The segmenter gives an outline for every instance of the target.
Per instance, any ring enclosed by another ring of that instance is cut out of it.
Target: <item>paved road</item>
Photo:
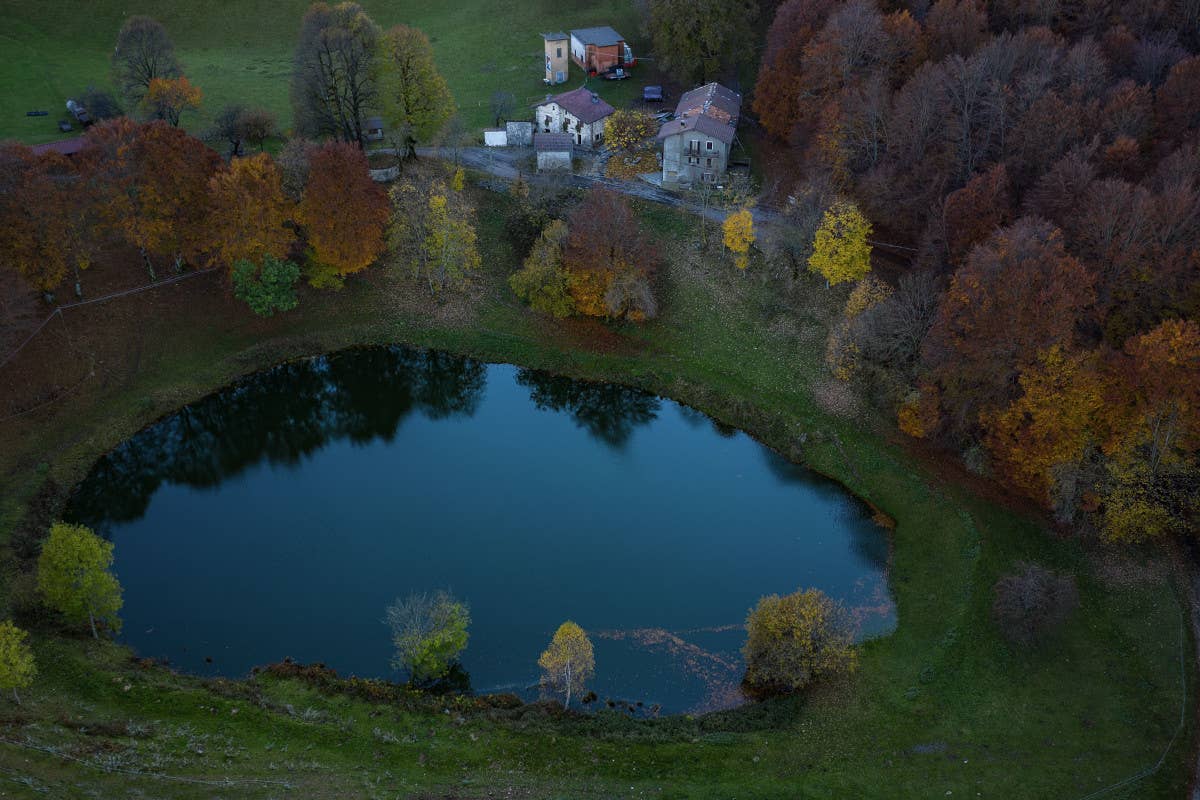
[[[569,178],[571,184],[580,188],[604,187],[626,195],[676,208],[680,208],[718,222],[724,219],[726,212],[719,209],[705,208],[680,194],[657,187],[641,180],[618,180],[594,174],[572,174]],[[526,168],[533,153],[532,148],[493,148],[472,146],[458,149],[458,162],[471,169],[507,180],[514,180],[520,175],[529,182],[548,182],[559,178],[528,172]],[[777,223],[783,217],[777,210],[756,206],[752,211],[756,225]],[[418,147],[416,152],[419,157],[453,160],[455,155],[451,148]]]

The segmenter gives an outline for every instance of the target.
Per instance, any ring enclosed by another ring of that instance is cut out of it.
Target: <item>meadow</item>
[[[187,75],[205,92],[202,109],[183,118],[188,130],[201,133],[224,104],[236,102],[263,107],[275,113],[285,131],[290,123],[289,83],[292,54],[307,2],[251,0],[241,3],[147,0],[134,4],[104,0],[83,5],[69,2],[31,3],[6,0],[0,3],[0,48],[6,54],[0,66],[0,137],[32,144],[63,138],[55,123],[66,115],[64,102],[88,86],[111,87],[109,59],[118,32],[127,14],[147,14],[162,22],[171,36]],[[531,104],[544,96],[541,32],[609,24],[627,37],[636,54],[645,52],[639,17],[632,3],[621,0],[603,0],[598,3],[496,0],[472,0],[450,3],[368,1],[361,4],[381,27],[404,24],[421,28],[431,39],[439,68],[447,80],[466,124],[473,132],[492,124],[488,101],[495,91],[511,91],[520,105]],[[642,66],[629,81],[592,80],[589,84],[617,107],[640,95],[646,68]],[[587,78],[573,63],[569,82],[557,90],[575,88]],[[25,117],[28,110],[49,110],[46,117]]]

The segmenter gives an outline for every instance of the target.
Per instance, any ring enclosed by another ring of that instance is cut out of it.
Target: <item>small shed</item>
[[[505,127],[508,146],[524,147],[532,146],[533,124],[527,121],[508,121]]]
[[[540,132],[534,134],[534,148],[536,152],[537,166],[538,171],[570,170],[573,150],[573,139],[571,135],[564,133],[544,133]]]
[[[571,56],[575,63],[590,74],[600,73],[619,67],[632,66],[633,59],[632,52],[621,35],[608,25],[574,30],[570,31],[570,44]]]
[[[498,128],[484,129],[484,145],[491,147],[504,147],[508,145],[506,129]]]
[[[369,141],[381,141],[384,137],[384,124],[382,118],[377,116],[367,118],[364,122],[364,132],[365,138]]]

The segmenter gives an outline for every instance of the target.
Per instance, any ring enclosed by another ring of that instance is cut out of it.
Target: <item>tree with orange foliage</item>
[[[800,104],[798,100],[802,86],[801,80],[804,48],[824,23],[827,16],[837,4],[834,0],[786,0],[779,5],[767,34],[766,49],[755,86],[752,109],[765,129],[776,138],[785,140],[791,137],[800,119]]]
[[[1053,503],[1057,469],[1080,461],[1089,445],[1098,444],[1104,439],[1105,382],[1096,367],[1094,354],[1068,352],[1056,344],[1039,354],[1035,364],[1022,371],[1019,381],[1023,394],[1003,410],[985,412],[982,421],[986,434],[985,444],[1008,481],[1045,505]]]
[[[1009,195],[1009,183],[1005,166],[1000,164],[974,177],[964,186],[948,195],[943,206],[943,220],[945,228],[946,245],[952,262],[960,263],[974,245],[987,238],[995,229],[1008,222],[1011,212],[1011,201]]]
[[[166,121],[173,127],[178,127],[181,117],[184,112],[199,108],[203,96],[200,88],[191,83],[186,77],[161,77],[152,79],[142,101],[142,107],[150,117]]]
[[[1195,453],[1200,444],[1200,324],[1190,320],[1167,320],[1152,330],[1127,342],[1123,354],[1114,360],[1113,368],[1117,385],[1111,401],[1121,419],[1110,443],[1109,486],[1103,501],[1103,534],[1111,540],[1135,541],[1195,530],[1200,516],[1200,464]]]
[[[87,134],[90,146],[84,155],[90,188],[95,194],[102,219],[107,227],[140,251],[152,279],[156,278],[153,257],[171,258],[175,268],[197,261],[207,243],[210,205],[209,182],[222,163],[220,156],[198,140],[162,121],[140,125],[123,117],[94,127]]]
[[[1039,353],[1056,344],[1069,344],[1082,311],[1094,302],[1093,276],[1065,250],[1060,231],[1042,219],[1023,218],[1009,227],[1000,229],[972,250],[965,265],[955,272],[948,290],[941,298],[935,320],[923,346],[922,361],[941,388],[943,407],[952,412],[958,430],[976,425],[981,407],[1006,407],[1018,390],[1017,377],[1022,370],[1035,364]]]
[[[641,319],[654,315],[655,309],[648,276],[657,263],[657,252],[644,235],[625,197],[606,189],[597,188],[590,191],[568,220],[569,235],[564,246],[564,265],[570,276],[570,288],[576,311],[585,315]]]
[[[308,180],[296,217],[302,226],[316,262],[328,266],[341,277],[362,270],[375,261],[384,250],[385,232],[390,215],[387,193],[371,179],[366,156],[353,144],[331,142],[313,150],[310,161]]]
[[[294,214],[294,206],[283,193],[280,172],[269,155],[260,153],[252,157],[236,159],[209,180],[209,190],[212,209],[209,228],[211,238],[209,244],[212,259],[231,268],[238,261],[245,260],[259,264],[267,254],[282,260],[295,240],[294,230],[288,225]]]
[[[72,235],[70,209],[76,196],[73,186],[53,178],[47,159],[40,159],[26,146],[14,143],[0,144],[0,261],[22,275],[29,284],[43,292],[50,292],[60,284],[73,265],[77,267],[82,253],[74,246],[80,238]]]
[[[1118,449],[1127,450],[1142,446],[1151,472],[1156,472],[1163,463],[1179,457],[1183,451],[1194,450],[1200,443],[1200,323],[1189,320],[1166,320],[1150,331],[1127,342],[1118,366],[1120,383],[1119,398],[1128,406],[1127,421],[1119,435]]]
[[[1174,64],[1162,85],[1158,88],[1155,98],[1155,108],[1157,125],[1162,135],[1173,140],[1183,140],[1188,132],[1200,127],[1200,56],[1191,56]]]

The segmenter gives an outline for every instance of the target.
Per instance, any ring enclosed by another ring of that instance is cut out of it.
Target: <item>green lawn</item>
[[[1102,575],[1090,550],[936,477],[867,416],[842,420],[815,404],[825,322],[844,297],[813,280],[785,293],[757,269],[738,277],[723,259],[698,253],[687,241],[695,222],[658,207],[641,209],[671,257],[662,277],[664,315],[645,326],[615,326],[621,347],[595,349],[585,327],[548,321],[515,304],[503,283],[515,260],[502,235],[505,199],[480,192],[485,273],[468,299],[454,295],[445,306],[431,303],[403,265],[377,267],[336,294],[303,293],[300,311],[264,322],[232,309],[214,325],[203,302],[178,304],[170,314],[147,314],[134,368],[118,357],[104,359],[103,382],[43,413],[0,427],[0,477],[8,486],[0,529],[41,480],[42,471],[70,486],[97,456],[146,422],[244,372],[284,359],[357,343],[405,341],[592,378],[622,380],[689,402],[787,452],[800,440],[809,465],[842,481],[896,520],[891,580],[900,619],[896,633],[866,644],[857,676],[800,700],[779,701],[711,717],[634,722],[613,715],[559,721],[541,710],[498,712],[461,709],[452,701],[433,705],[372,703],[279,678],[212,683],[134,667],[121,647],[36,633],[42,674],[21,711],[10,707],[1,716],[0,776],[29,776],[56,797],[90,785],[109,797],[136,789],[157,797],[209,797],[214,789],[90,769],[10,742],[52,746],[88,762],[180,776],[292,781],[304,797],[443,796],[737,798],[931,797],[1078,798],[1153,766],[1176,732],[1182,702],[1180,678],[1193,679],[1173,582],[1162,572],[1122,583]],[[1019,560],[1032,560],[1077,574],[1083,604],[1067,629],[1033,653],[1012,649],[1000,638],[988,614],[994,580]],[[1186,786],[1193,719],[1192,714],[1157,774],[1105,797],[1178,797]],[[247,783],[235,789],[238,797],[283,797],[279,787]],[[1126,571],[1155,568],[1155,561],[1134,553]]]
[[[125,15],[146,14],[161,20],[174,40],[187,73],[205,92],[203,110],[184,119],[186,127],[199,132],[222,105],[236,101],[274,110],[285,127],[291,122],[288,91],[292,50],[307,3],[296,0],[246,0],[239,2],[146,0],[44,3],[2,0],[0,10],[0,140],[14,138],[31,144],[62,138],[55,124],[65,113],[65,100],[89,85],[110,86],[108,58]],[[469,126],[475,131],[491,124],[488,101],[495,90],[511,91],[521,103],[531,103],[544,96],[541,32],[607,24],[627,36],[636,54],[644,51],[638,14],[629,0],[605,0],[589,3],[542,0],[457,0],[446,2],[369,0],[362,4],[381,27],[404,23],[422,28],[433,41],[436,59]],[[623,82],[591,81],[613,105],[623,105],[639,95],[642,83],[636,76]],[[558,89],[574,88],[585,79],[581,71],[572,64],[570,83]],[[48,117],[25,117],[27,110],[48,110]]]

